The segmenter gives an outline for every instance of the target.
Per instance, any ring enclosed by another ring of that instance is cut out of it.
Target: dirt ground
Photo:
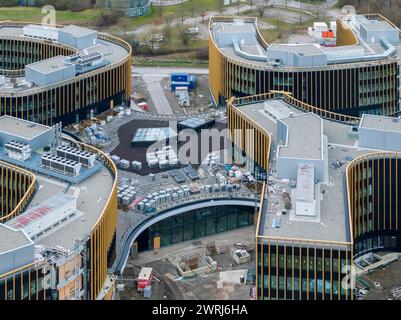
[[[365,282],[369,284],[370,289],[368,294],[366,295],[365,300],[385,300],[394,299],[392,295],[391,290],[396,288],[401,287],[401,261],[399,260],[388,265],[382,269],[378,269],[370,273],[363,275],[362,278]],[[380,284],[379,286],[375,287],[375,282]]]
[[[186,279],[180,279],[178,273],[172,263],[165,259],[148,263],[144,266],[153,268],[156,279],[153,279],[151,300],[159,300],[163,299],[176,300],[249,300],[251,288],[255,285],[249,284],[243,284],[220,282],[220,272],[211,272]],[[125,300],[141,300],[145,299],[140,292],[136,291],[136,282],[132,280],[137,277],[139,271],[139,267],[131,265],[126,268],[123,277],[124,281],[119,280],[119,283],[123,282],[125,286],[124,290],[119,293],[118,299]],[[232,257],[227,253],[220,255],[213,255],[212,258],[216,260],[219,266],[222,267],[223,271],[249,269],[254,270],[255,257],[252,253],[252,258],[250,262],[246,264],[236,265]]]
[[[196,86],[194,90],[189,93],[190,97],[191,103],[190,107],[183,107],[178,104],[178,100],[174,93],[167,89],[169,86],[169,79],[165,77],[162,81],[162,86],[165,90],[165,94],[175,114],[176,113],[181,113],[190,114],[202,112],[206,112],[209,108],[208,106],[210,103],[210,96],[208,75],[197,75],[196,82]]]
[[[249,274],[255,274],[255,253],[251,251],[251,261],[237,266],[230,253],[234,243],[240,242],[243,244],[252,244],[254,240],[255,226],[248,227],[219,234],[192,241],[188,241],[168,247],[164,247],[155,252],[151,251],[140,253],[135,257],[128,260],[127,266],[122,277],[116,282],[125,284],[124,290],[117,292],[116,299],[137,299],[142,300],[144,299],[141,293],[137,292],[135,279],[139,272],[141,267],[152,267],[157,280],[155,279],[152,284],[152,295],[150,299],[155,300],[159,299],[180,300],[204,300],[208,299],[216,300],[221,299],[228,300],[232,299],[245,300],[250,300],[250,291],[254,284],[240,284],[223,281],[221,279],[222,272],[247,269]],[[226,253],[219,254],[212,254],[211,257],[216,261],[220,271],[211,272],[185,279],[181,278],[175,267],[169,259],[176,260],[176,258],[196,250],[201,250],[206,243],[212,241],[220,248],[227,247]]]

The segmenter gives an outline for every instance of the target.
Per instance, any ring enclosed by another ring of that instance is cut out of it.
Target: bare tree
[[[194,17],[194,5],[193,0],[190,0],[191,8],[191,16]]]
[[[188,33],[186,28],[184,26],[180,26],[178,30],[178,36],[181,41],[183,45],[187,46],[188,45],[191,38],[190,34]]]
[[[249,0],[250,9],[252,12],[253,6],[253,0]]]
[[[123,19],[120,23],[122,29],[125,35],[127,35],[128,32],[131,28],[130,24],[128,20],[129,19]]]
[[[156,45],[158,41],[158,39],[156,39],[155,34],[158,33],[158,29],[154,26],[148,28],[147,32],[144,35],[143,41],[146,45],[150,51],[152,53],[153,53],[156,47]]]
[[[173,21],[175,19],[175,15],[173,14],[165,14],[163,17],[165,24],[166,24],[170,25]]]
[[[162,18],[163,14],[163,7],[164,6],[160,5],[158,7],[158,14],[159,18]]]
[[[184,5],[184,0],[181,0],[181,22],[183,25],[184,21],[184,8],[183,3]]]
[[[260,5],[257,7],[257,11],[258,11],[260,17],[263,17],[265,12],[265,8],[264,5]]]
[[[201,14],[200,14],[202,18],[202,22],[206,21],[205,20],[206,14],[206,12],[201,12]]]

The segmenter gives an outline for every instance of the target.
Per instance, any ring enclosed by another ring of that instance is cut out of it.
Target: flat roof
[[[52,212],[60,208],[73,201],[74,199],[72,196],[64,193],[59,193],[55,195],[50,197],[36,206],[28,209],[18,216],[12,219],[5,224],[16,229],[23,229],[27,228],[30,230],[29,226],[39,221],[41,222],[40,229],[45,230],[53,224],[57,223],[57,221],[52,221],[51,216]],[[32,230],[34,233],[38,230]],[[30,234],[30,232],[27,233]]]
[[[292,117],[281,119],[282,122],[287,125],[287,141],[283,142],[286,144],[278,146],[278,157],[310,159],[322,159],[323,157],[322,153],[323,131],[323,121],[320,117],[313,113],[306,113],[292,116]]]
[[[81,37],[89,35],[97,32],[98,31],[87,28],[74,25],[70,25],[63,27],[61,30],[69,33],[76,37]]]
[[[0,254],[24,246],[28,245],[33,243],[29,237],[28,237],[24,231],[20,230],[16,230],[10,227],[0,223]]]
[[[328,148],[328,162],[325,166],[330,183],[326,185],[322,182],[314,185],[313,189],[309,184],[310,193],[314,190],[314,194],[308,193],[308,199],[314,197],[316,204],[316,215],[312,217],[296,215],[295,208],[289,213],[282,215],[281,211],[286,211],[283,192],[289,192],[294,207],[297,199],[296,188],[291,187],[289,183],[275,178],[275,185],[280,186],[281,192],[275,192],[274,186],[269,193],[262,212],[260,229],[257,231],[258,235],[263,236],[286,238],[294,238],[315,240],[338,241],[347,242],[349,234],[348,217],[346,209],[344,183],[345,163],[351,159],[369,152],[356,149],[354,145],[355,141],[348,134],[352,126],[323,119],[314,114],[302,112],[281,99],[272,99],[265,101],[235,107],[247,117],[268,131],[272,137],[272,148],[271,153],[272,157],[282,143],[277,138],[277,120],[302,119],[291,128],[297,142],[295,148],[301,148],[303,154],[310,158],[315,152],[306,147],[303,139],[315,141],[319,141],[322,134],[319,127],[327,137],[329,144],[339,144],[343,147]],[[339,160],[344,164],[341,168],[334,168],[329,165],[333,160]],[[280,218],[280,228],[272,228],[273,219]],[[271,161],[273,172],[275,167],[275,161]],[[293,117],[289,118],[292,113]]]
[[[371,31],[392,30],[395,28],[393,26],[386,21],[376,20],[372,20],[376,22],[361,23],[363,24],[361,24],[366,30]]]
[[[36,179],[38,187],[24,213],[6,223],[13,225],[29,225],[32,219],[40,218],[49,219],[44,211],[48,212],[64,203],[63,199],[59,198],[61,193],[66,202],[70,198],[76,198],[76,214],[55,225],[50,221],[45,222],[51,224],[52,228],[34,240],[34,244],[41,244],[47,247],[57,245],[69,250],[73,250],[77,239],[87,239],[93,227],[101,215],[109,197],[112,189],[115,178],[103,164],[99,170],[83,181],[71,186],[69,182],[38,173],[36,173]],[[0,248],[5,245],[3,239],[7,239],[7,234],[0,229]]]
[[[353,31],[359,42],[355,45],[332,47],[327,47],[321,46],[315,43],[313,38],[308,39],[303,43],[292,44],[276,43],[271,44],[269,48],[265,49],[265,44],[260,39],[257,34],[257,19],[250,20],[249,18],[239,19],[220,19],[215,16],[212,20],[210,34],[221,51],[226,55],[241,62],[250,63],[263,67],[272,67],[267,62],[262,59],[270,49],[281,50],[284,54],[288,52],[308,56],[325,55],[329,58],[326,66],[335,65],[339,63],[369,63],[369,61],[389,59],[394,51],[397,57],[401,56],[399,51],[400,43],[393,44],[395,48],[389,49],[380,42],[376,43],[368,43],[362,40],[357,28],[351,21],[341,20],[345,25]],[[364,16],[356,16],[357,20],[363,25],[372,30],[397,30],[388,22],[375,19],[369,19]],[[261,58],[249,57],[243,55],[236,51],[229,39],[239,41],[242,38],[253,41],[252,46],[257,48],[252,48],[249,53],[245,46],[241,49],[245,52],[255,55],[261,56]],[[322,66],[316,65],[315,68],[321,68]],[[339,56],[338,51],[344,51]],[[281,67],[292,67],[289,65],[285,65]],[[226,41],[219,41],[224,38]],[[362,50],[364,52],[356,52]],[[305,69],[308,67],[300,67]],[[251,33],[254,34],[253,38]]]
[[[121,45],[98,37],[95,44],[84,49],[78,50],[75,48],[70,47],[76,50],[80,55],[96,52],[101,52],[105,61],[112,63],[118,62],[127,57],[128,51]],[[10,36],[21,37],[21,39],[32,38],[23,34],[23,26],[17,25],[12,25],[12,21],[7,24],[0,25],[0,37],[5,36]],[[25,85],[28,84],[24,77],[17,77],[17,83],[20,84],[16,87],[9,85],[0,87],[0,91],[5,93],[24,92],[36,89],[43,86],[39,86]],[[79,35],[85,35],[90,32],[91,34],[98,31],[76,26],[65,26],[64,29],[70,32],[75,32]],[[39,66],[39,70],[43,70],[46,71],[46,66]],[[57,30],[61,30],[60,28],[56,28]],[[41,61],[36,62],[40,63]]]
[[[271,237],[273,242],[275,238],[293,238],[308,240],[350,242],[350,231],[345,184],[345,171],[348,163],[358,157],[373,152],[370,150],[360,149],[357,144],[357,135],[351,135],[352,126],[337,122],[321,119],[323,135],[327,137],[328,144],[327,153],[327,162],[325,166],[327,181],[314,184],[314,198],[316,202],[316,217],[297,216],[295,212],[296,207],[292,209],[288,213],[283,215],[281,211],[286,211],[284,195],[286,191],[290,196],[294,205],[297,198],[296,189],[288,182],[275,178],[274,174],[269,178],[274,180],[274,185],[270,186],[262,213],[260,229],[256,231],[258,235]],[[277,139],[277,120],[284,121],[291,119],[304,119],[290,128],[297,140],[294,147],[300,147],[304,155],[313,154],[313,149],[307,147],[309,139],[316,142],[322,134],[315,127],[319,127],[317,120],[321,118],[316,115],[311,116],[294,107],[281,99],[270,99],[270,100],[236,106],[237,110],[270,133],[272,138],[271,151],[272,158],[282,142]],[[394,123],[394,118],[372,115],[364,115],[361,124],[366,124],[381,129],[401,131],[401,119]],[[280,219],[279,228],[273,227],[273,219]],[[340,167],[330,165],[338,161],[342,163]],[[275,161],[271,161],[273,174],[276,165]],[[312,193],[308,192],[307,198],[312,199]],[[310,183],[307,189],[312,190]],[[311,117],[307,121],[305,117]]]
[[[67,194],[77,198],[77,210],[80,214],[75,217],[70,219],[55,228],[56,231],[46,234],[34,242],[47,246],[58,245],[73,251],[76,239],[86,239],[89,235],[93,227],[102,213],[112,189],[114,178],[106,167],[103,166],[101,170],[82,182],[69,188]],[[63,191],[68,185],[68,183],[61,183],[54,179],[49,179],[41,175],[37,175],[37,180],[39,184],[46,187],[40,189],[41,193],[37,192],[34,198],[31,202],[32,206],[37,203],[36,199],[49,198],[49,193],[54,194],[58,192],[53,191],[54,187],[59,190]]]
[[[325,52],[323,51],[314,44],[313,43],[301,44],[277,44],[273,43],[269,48],[269,49],[280,50],[294,53],[300,55],[308,56],[325,55]]]
[[[362,117],[359,127],[362,128],[376,129],[377,130],[397,132],[401,132],[401,117],[390,117],[375,115],[368,114],[364,114]]]
[[[35,123],[25,120],[6,115],[0,117],[0,132],[6,133],[20,137],[30,140],[35,137],[52,129],[51,127]]]
[[[43,74],[48,74],[56,71],[65,69],[69,68],[74,65],[73,64],[66,61],[67,56],[60,56],[62,55],[58,56],[36,62],[26,65],[26,67],[28,67],[37,71]]]

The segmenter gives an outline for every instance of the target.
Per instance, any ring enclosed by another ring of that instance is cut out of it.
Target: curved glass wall
[[[145,15],[150,12],[150,0],[106,0],[104,5],[108,8],[121,10],[126,16],[131,17],[135,17]]]
[[[211,235],[248,226],[253,224],[254,207],[240,206],[220,206],[214,207],[201,208],[164,219],[156,223],[143,232],[138,238],[138,251],[143,251],[155,249],[155,245],[160,239],[160,247],[170,246],[170,245]]]

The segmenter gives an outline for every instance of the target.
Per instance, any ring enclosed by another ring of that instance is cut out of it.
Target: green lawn
[[[12,20],[17,21],[38,22],[42,22],[43,15],[41,12],[41,8],[25,7],[8,7],[6,8],[0,8],[0,20]],[[80,12],[62,11],[56,11],[56,24],[93,24],[94,20],[98,18],[100,14],[100,9],[89,9]]]
[[[191,59],[173,59],[175,60],[166,59],[164,60],[160,58],[146,58],[134,57],[132,61],[132,65],[135,66],[146,66],[169,67],[208,67],[208,61]]]

